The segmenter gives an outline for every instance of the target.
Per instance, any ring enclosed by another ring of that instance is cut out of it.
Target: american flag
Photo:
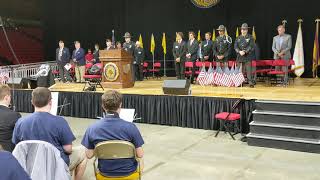
[[[241,85],[245,80],[244,76],[243,75],[241,71],[240,73],[240,67],[235,67],[235,69],[234,74],[232,79],[235,86],[236,87],[242,86]]]
[[[4,69],[0,69],[0,84],[5,84],[7,81],[9,77],[9,73],[8,70]]]
[[[218,85],[222,85],[221,82],[223,78],[223,72],[220,66],[217,66],[215,74],[214,83],[214,84]]]
[[[202,86],[206,85],[207,79],[207,73],[204,66],[201,68],[201,70],[197,78],[197,82]]]
[[[210,66],[208,70],[207,75],[206,83],[204,84],[209,85],[213,85],[214,84],[215,74],[214,68],[213,68],[211,63],[210,62]]]
[[[233,83],[232,79],[232,75],[230,73],[230,69],[227,67],[224,68],[224,73],[221,81],[221,85],[224,86],[231,87]]]

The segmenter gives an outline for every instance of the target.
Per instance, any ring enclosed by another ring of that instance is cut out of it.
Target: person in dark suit
[[[182,32],[178,32],[176,35],[176,42],[174,42],[172,52],[173,52],[173,56],[175,61],[175,67],[176,75],[177,79],[185,79],[184,70],[185,72],[185,68],[186,50],[186,44],[183,40],[183,34]]]
[[[85,56],[85,52],[83,48],[81,48],[81,45],[79,41],[75,41],[75,50],[74,50],[72,55],[72,59],[75,64],[75,66],[76,82],[78,83],[82,82],[81,83],[85,82],[84,78],[83,78],[85,71],[85,63],[86,65]]]
[[[227,67],[228,65],[229,55],[230,57],[232,46],[232,41],[231,37],[226,35],[225,30],[226,32],[226,29],[224,25],[220,25],[217,30],[219,32],[219,36],[216,39],[213,45],[213,55],[218,66],[223,67],[221,66]]]
[[[95,44],[95,49],[93,53],[94,59],[94,63],[97,64],[95,63],[100,63],[99,54],[99,44]]]
[[[205,35],[205,42],[204,40],[201,44],[202,61],[212,61],[213,57],[212,59],[213,50],[212,52],[213,48],[213,43],[211,39],[211,33],[209,32],[208,31]]]
[[[237,37],[236,41],[235,42],[234,47],[237,54],[237,62],[238,66],[240,66],[242,71],[242,73],[245,67],[248,81],[250,88],[253,88],[255,84],[255,77],[252,73],[252,62],[253,58],[252,54],[254,51],[254,40],[252,36],[253,35],[248,34],[248,24],[244,23],[243,23],[241,27],[241,35]]]
[[[195,33],[191,31],[190,33],[189,31],[189,42],[188,40],[187,44],[186,61],[192,62],[194,63],[194,67],[192,68],[191,83],[193,84],[195,73],[195,63],[197,60],[197,54],[199,46],[199,44],[197,40],[195,38]]]
[[[133,55],[133,52],[135,48],[135,46],[134,42],[131,41],[132,36],[131,35],[129,32],[126,32],[124,36],[125,40],[125,42],[123,44],[123,49],[129,53]]]
[[[136,41],[136,46],[134,52],[134,63],[133,61],[134,66],[135,78],[137,81],[142,81],[143,79],[142,70],[143,72],[143,66],[145,55],[144,50],[141,46],[140,42],[138,41]]]
[[[56,60],[58,67],[59,71],[59,75],[62,82],[66,82],[67,81],[71,82],[72,80],[71,76],[70,76],[69,72],[64,66],[68,63],[70,62],[70,53],[68,48],[64,47],[64,43],[61,39],[59,42],[59,48],[56,49]]]
[[[16,121],[22,116],[17,112],[15,112],[9,109],[9,107],[11,100],[11,91],[8,85],[0,85],[0,135],[0,144],[3,148],[3,149],[7,151],[12,152],[15,146],[12,142],[12,136]]]

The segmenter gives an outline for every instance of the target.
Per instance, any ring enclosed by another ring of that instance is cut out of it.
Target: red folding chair
[[[195,63],[196,69],[195,74],[196,76],[200,74],[201,68],[203,67],[204,63],[205,62],[198,61]]]
[[[274,60],[272,66],[274,68],[267,73],[269,75],[269,79],[272,85],[273,84],[277,84],[279,83],[277,82],[281,82],[281,78],[282,78],[282,82],[283,82],[285,81],[283,80],[286,74],[286,72],[281,69],[286,66],[291,66],[289,65],[287,60]],[[280,76],[280,81],[279,81],[278,77]],[[278,70],[276,69],[278,66]],[[271,81],[274,80],[273,82]]]
[[[193,62],[185,62],[185,72],[184,72],[186,77],[191,77],[192,75],[192,70],[194,66]]]
[[[215,114],[213,118],[217,119],[219,122],[220,127],[219,128],[215,135],[215,137],[217,137],[220,131],[224,128],[225,128],[225,131],[231,136],[233,140],[235,140],[234,135],[235,135],[241,132],[241,130],[239,126],[241,117],[240,113],[237,113],[233,112],[240,108],[240,106],[243,101],[242,99],[239,99],[232,105],[231,112],[223,112],[216,114]],[[235,128],[235,130],[232,134],[231,128]]]
[[[148,64],[149,66],[148,62],[144,62],[143,65],[143,77],[146,79],[148,79]]]
[[[154,74],[157,78],[161,78],[160,73],[161,63],[160,62],[156,62],[155,64],[154,62],[153,69],[150,69],[149,72],[150,73]]]
[[[96,91],[96,89],[98,86],[102,88],[103,91],[104,89],[102,85],[101,86],[102,76],[102,68],[103,68],[101,63],[98,63],[93,66],[98,66],[100,70],[98,74],[93,74],[95,75],[89,74],[89,69],[86,68],[90,68],[94,65],[91,64],[91,66],[87,64],[86,64],[85,68],[86,67],[85,75],[83,77],[85,80],[86,81],[84,86],[83,91],[87,89],[92,91]],[[87,86],[87,85],[89,85],[88,89]]]

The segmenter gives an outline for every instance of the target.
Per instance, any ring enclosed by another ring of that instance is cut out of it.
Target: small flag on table
[[[226,68],[225,66],[224,71],[221,83],[223,86],[231,87],[233,83],[231,73],[230,75],[230,70],[227,66]]]
[[[215,84],[221,86],[222,84],[221,83],[223,76],[223,72],[221,67],[219,65],[216,69],[214,81]]]
[[[207,73],[205,69],[205,67],[204,65],[201,69],[201,70],[197,78],[197,83],[198,81],[199,85],[203,86],[206,85]]]
[[[238,87],[242,85],[242,84],[245,80],[244,76],[243,75],[241,71],[240,73],[240,67],[235,67],[234,74],[232,79],[235,87]]]
[[[213,85],[214,83],[215,73],[211,63],[210,62],[210,66],[208,70],[207,75],[206,83],[204,84],[209,85]]]

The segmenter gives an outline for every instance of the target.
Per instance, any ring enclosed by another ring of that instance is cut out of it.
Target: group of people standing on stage
[[[85,74],[85,64],[89,63],[93,64],[100,63],[99,54],[100,49],[99,44],[95,44],[95,48],[93,52],[89,48],[87,54],[85,54],[85,50],[81,47],[80,41],[74,41],[75,48],[70,56],[70,50],[64,46],[64,43],[61,39],[59,42],[59,46],[56,50],[56,60],[58,67],[59,72],[59,76],[62,82],[71,82],[73,81],[71,77],[69,72],[65,66],[70,62],[75,65],[75,78],[77,83],[82,83],[86,81],[83,77]],[[144,49],[141,46],[141,44],[138,40],[135,44],[131,39],[131,35],[128,32],[124,34],[125,41],[122,46],[120,41],[116,42],[113,46],[111,39],[106,39],[106,48],[103,50],[119,49],[123,49],[132,55],[133,55],[134,59],[132,67],[133,77],[133,81],[143,81],[143,64],[145,57]]]
[[[195,32],[189,32],[189,39],[187,42],[183,41],[183,33],[179,31],[176,35],[176,42],[174,42],[172,51],[175,63],[175,68],[177,79],[185,79],[185,62],[193,62],[192,74],[190,78],[192,84],[194,83],[195,73],[195,61],[208,61],[210,62],[215,61],[218,67],[228,67],[228,63],[232,50],[232,38],[226,34],[226,29],[224,25],[220,25],[217,30],[219,32],[219,36],[213,42],[211,39],[211,33],[207,32],[205,35],[205,40],[201,42],[195,40]],[[254,71],[255,67],[252,66],[252,60],[256,60],[255,54],[256,46],[253,36],[247,32],[249,28],[248,23],[243,23],[241,27],[241,33],[234,42],[234,50],[236,53],[236,63],[242,72],[246,72],[247,79],[250,87],[254,87],[256,83],[256,77]],[[277,28],[279,35],[274,38],[273,46],[272,48],[275,54],[274,59],[280,59],[289,60],[291,57],[290,51],[291,47],[291,36],[285,33],[285,27],[281,25]],[[285,83],[288,83],[288,77],[286,74]],[[288,67],[286,67],[285,71],[288,72]]]

